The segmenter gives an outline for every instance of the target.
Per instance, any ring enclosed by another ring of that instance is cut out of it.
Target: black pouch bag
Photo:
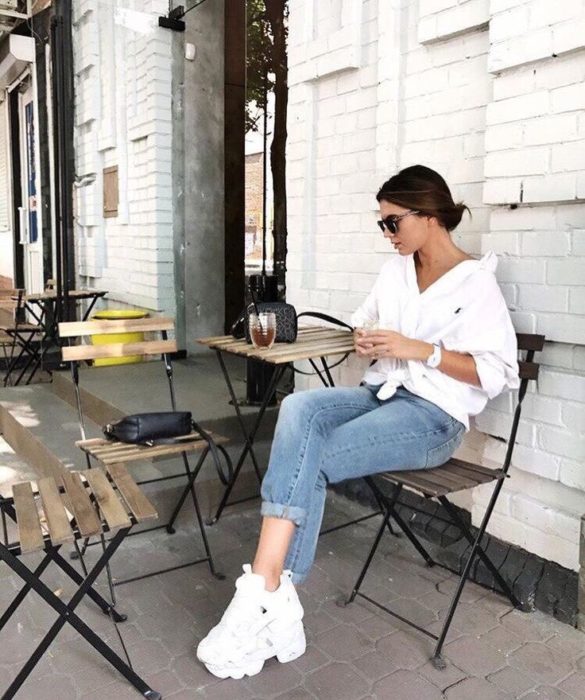
[[[256,305],[256,307],[252,304],[246,308],[245,322],[244,327],[246,342],[252,343],[249,331],[249,315],[252,313],[267,313],[271,312],[275,313],[276,319],[276,333],[275,342],[280,343],[294,343],[297,337],[297,316],[295,308],[290,304],[283,302],[261,302]]]
[[[103,426],[102,431],[107,438],[112,440],[151,447],[156,445],[175,444],[182,442],[179,438],[189,435],[194,430],[205,440],[212,455],[220,481],[227,486],[233,475],[232,461],[224,447],[216,445],[210,435],[193,420],[191,412],[172,411],[170,412],[156,412],[128,415],[110,424]],[[223,469],[219,454],[220,450],[224,457],[227,470]]]
[[[118,440],[125,443],[144,445],[164,444],[180,436],[188,435],[191,431],[193,423],[191,412],[173,411],[175,412],[157,412],[129,415],[103,427],[103,433],[107,438]]]

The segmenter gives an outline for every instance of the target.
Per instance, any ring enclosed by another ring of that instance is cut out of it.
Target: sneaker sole
[[[258,674],[262,670],[264,665],[267,660],[275,656],[280,663],[288,663],[298,658],[304,654],[306,650],[306,640],[303,625],[299,622],[300,628],[292,641],[282,648],[277,651],[272,653],[264,659],[251,661],[247,663],[243,663],[239,666],[232,665],[228,666],[223,666],[215,665],[203,662],[208,671],[215,676],[222,679],[230,678],[238,680],[246,676],[253,676]]]

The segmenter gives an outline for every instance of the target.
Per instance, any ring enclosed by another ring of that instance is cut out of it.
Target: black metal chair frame
[[[364,565],[349,597],[344,604],[350,604],[358,596],[433,639],[436,643],[431,660],[436,669],[442,670],[447,666],[441,655],[442,649],[474,560],[478,557],[489,570],[499,585],[502,593],[506,595],[515,608],[522,609],[522,605],[483,548],[481,543],[496,503],[510,467],[522,410],[522,403],[526,393],[529,380],[537,380],[539,365],[533,361],[535,351],[542,351],[545,339],[542,335],[517,334],[519,349],[526,351],[525,361],[519,362],[521,381],[506,452],[502,468],[494,471],[492,479],[496,484],[475,537],[461,517],[456,507],[443,495],[437,497],[451,519],[451,523],[456,526],[467,540],[470,546],[466,561],[460,574],[459,582],[450,604],[447,615],[440,634],[436,635],[378,602],[360,591],[361,586],[386,528],[393,534],[390,524],[391,517],[414,546],[429,567],[436,565],[451,570],[433,559],[396,508],[403,487],[402,483],[392,481],[395,474],[399,479],[400,472],[389,472],[365,478],[377,501],[382,507],[384,516]],[[393,493],[389,496],[384,493],[376,483],[376,478],[382,476],[393,485]],[[427,498],[433,498],[427,494],[422,494]]]
[[[195,487],[195,481],[208,454],[212,456],[219,474],[223,474],[219,463],[218,450],[226,460],[228,475],[232,470],[231,459],[223,446],[215,444],[212,437],[197,424],[197,430],[208,445],[202,450],[194,469],[191,468],[186,452],[180,452],[185,472],[136,482],[139,486],[178,478],[187,477],[187,483],[179,499],[167,524],[152,527],[135,532],[129,536],[138,535],[165,528],[168,534],[175,534],[174,524],[189,494],[192,500],[205,551],[205,556],[188,562],[126,579],[114,581],[108,565],[106,568],[112,599],[115,605],[114,587],[160,574],[207,562],[213,576],[219,580],[224,580],[226,576],[216,570],[207,536]],[[81,439],[86,440],[86,434],[79,383],[79,362],[74,359],[71,363],[72,378],[74,385]],[[176,398],[174,386],[172,362],[169,354],[163,353],[160,358],[164,364],[169,388],[172,410],[176,411]],[[81,550],[82,557],[87,547],[100,542],[89,543],[86,539]],[[92,468],[91,456],[84,450],[88,468]],[[161,331],[162,339],[168,340],[167,331]],[[73,551],[72,556],[76,559],[77,553]]]
[[[89,572],[84,568],[85,575],[81,576],[59,553],[61,545],[53,545],[48,535],[44,536],[44,548],[45,556],[33,571],[18,558],[21,554],[20,543],[9,543],[6,534],[5,516],[17,522],[13,498],[0,497],[0,508],[4,526],[5,540],[0,542],[0,557],[25,584],[17,594],[0,618],[0,633],[31,590],[35,591],[59,616],[42,639],[16,677],[2,696],[1,700],[10,700],[16,694],[65,624],[69,624],[148,700],[161,700],[161,694],[154,690],[74,612],[86,595],[116,623],[126,620],[126,616],[120,613],[95,590],[94,585],[97,579],[136,522],[135,518],[130,514],[131,526],[121,529],[110,539],[101,556]],[[42,574],[52,561],[79,587],[67,604],[40,579]],[[71,524],[77,541],[81,536],[73,520]]]

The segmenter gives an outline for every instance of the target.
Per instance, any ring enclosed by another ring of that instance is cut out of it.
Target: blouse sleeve
[[[516,389],[519,385],[516,336],[505,301],[493,274],[486,271],[483,275],[474,298],[461,315],[456,328],[442,339],[442,344],[446,349],[471,354],[474,358],[482,388],[491,400],[506,389]]]
[[[363,303],[351,316],[351,324],[354,328],[358,328],[368,322],[379,321],[378,295],[378,291],[380,284],[380,277],[378,277],[371,291]]]

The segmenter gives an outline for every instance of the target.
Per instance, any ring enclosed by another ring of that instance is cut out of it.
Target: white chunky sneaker
[[[273,592],[266,591],[264,577],[253,573],[249,564],[243,566],[244,574],[236,580],[236,592],[220,621],[197,646],[197,656],[212,674],[220,678],[241,679],[244,675],[253,676],[261,671],[266,660],[274,656],[283,664],[299,657],[305,652],[306,642],[302,620],[304,612],[291,579],[291,571],[286,571],[281,575],[279,588]]]

